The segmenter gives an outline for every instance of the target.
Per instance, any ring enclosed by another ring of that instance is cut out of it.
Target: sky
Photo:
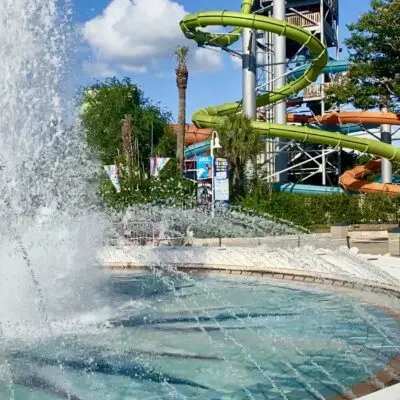
[[[220,10],[239,11],[242,0],[73,0],[75,22],[80,35],[77,72],[79,84],[86,86],[110,76],[128,77],[141,88],[149,99],[171,113],[176,121],[178,104],[173,55],[177,45],[188,45],[190,49],[189,68],[190,73],[187,105],[188,121],[195,110],[240,99],[241,95],[241,75],[239,63],[225,53],[196,47],[195,43],[186,39],[182,34],[179,27],[179,21],[188,13],[203,11]],[[340,0],[341,40],[348,36],[347,24],[356,21],[359,15],[368,10],[369,0]]]

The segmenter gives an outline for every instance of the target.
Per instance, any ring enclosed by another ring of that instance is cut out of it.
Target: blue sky
[[[203,10],[221,10],[228,9],[234,11],[240,8],[241,0],[80,0],[74,0],[75,18],[83,32],[83,36],[79,54],[80,67],[78,74],[79,83],[86,85],[93,83],[95,78],[102,80],[107,75],[128,76],[141,87],[145,94],[154,102],[158,102],[176,117],[177,105],[177,93],[174,72],[174,63],[171,56],[176,44],[184,44],[186,40],[180,33],[177,23],[185,12],[197,12]],[[190,76],[188,91],[188,122],[192,113],[197,109],[239,99],[241,95],[241,83],[240,68],[229,56],[212,51],[196,49],[195,45],[187,41],[191,45]],[[345,25],[356,20],[360,14],[368,10],[369,0],[340,0],[341,38],[349,36]],[[148,7],[155,3],[158,7]]]

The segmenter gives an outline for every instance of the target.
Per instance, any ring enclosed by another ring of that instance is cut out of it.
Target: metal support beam
[[[269,32],[264,32],[264,44],[265,48],[264,53],[264,64],[263,68],[264,74],[263,86],[259,89],[263,89],[267,92],[271,93],[273,89],[274,68],[273,64],[274,60],[273,47],[273,35]],[[263,167],[267,174],[268,175],[273,175],[276,170],[276,157],[275,153],[276,149],[276,140],[272,139],[266,141],[264,167]],[[263,112],[265,115],[265,121],[270,122],[274,122],[274,108],[269,105],[264,107]],[[272,3],[267,15],[268,17],[272,17]],[[267,183],[274,183],[271,181]]]
[[[385,183],[392,183],[392,165],[391,161],[385,158],[381,158],[381,168],[382,182]],[[388,125],[384,124],[382,125],[381,126],[381,141],[385,143],[391,144],[392,140],[391,129],[391,125]],[[388,112],[388,108],[383,108],[382,111],[383,113]]]
[[[277,175],[283,172],[287,172],[305,164],[309,163],[311,161],[308,159],[306,160],[301,162],[295,165],[285,168],[285,170],[278,172],[275,173],[275,174],[268,176],[262,179],[269,181],[268,180]],[[311,160],[315,161],[323,156],[322,155],[321,153],[320,155],[313,157],[313,159]],[[326,154],[328,155],[332,153],[336,152],[336,150],[326,150]],[[320,170],[316,171],[319,172],[319,171]]]
[[[244,28],[242,36],[243,42],[243,109],[244,115],[253,120],[256,120],[256,75],[257,71],[256,58],[256,32],[248,28]]]
[[[325,43],[325,31],[324,4],[324,0],[320,0],[320,39],[322,43]],[[325,113],[325,99],[324,101],[325,93],[325,76],[326,75],[322,74],[321,79],[321,115],[323,116]],[[326,186],[327,182],[326,169],[326,165],[325,146],[322,146],[322,152],[323,156],[322,161],[322,186]]]
[[[275,82],[274,89],[276,90],[286,85],[286,39],[284,36],[274,35],[274,46],[275,64],[274,68]],[[287,182],[287,175],[286,171],[288,163],[288,155],[282,152],[277,156],[276,165],[276,169],[279,174],[279,182]],[[275,122],[279,124],[287,124],[287,117],[286,102],[282,101],[275,105]],[[274,18],[281,20],[286,20],[286,0],[274,0],[273,13]],[[279,139],[278,149],[283,148],[286,144],[286,139]]]

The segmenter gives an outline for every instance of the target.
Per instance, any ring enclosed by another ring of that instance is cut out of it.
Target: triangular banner
[[[121,192],[121,185],[119,179],[118,173],[118,169],[116,165],[108,165],[104,166],[104,169],[111,181],[115,188],[118,194],[119,193]]]
[[[157,157],[153,157],[150,161],[150,176],[153,177],[157,177],[161,174],[160,173],[170,160],[170,158]]]

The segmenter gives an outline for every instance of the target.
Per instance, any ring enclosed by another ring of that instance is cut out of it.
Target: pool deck
[[[395,385],[365,396],[360,399],[364,400],[399,400],[400,398],[400,384]]]
[[[327,241],[318,243],[318,247],[307,245],[300,247],[286,242],[284,247],[277,238],[276,241],[254,246],[247,245],[221,246],[197,246],[191,247],[149,246],[136,247],[132,246],[116,247],[105,247],[99,256],[102,262],[107,268],[122,269],[136,269],[165,267],[174,268],[192,273],[224,273],[242,275],[256,275],[277,279],[352,288],[362,290],[387,294],[400,299],[400,259],[384,255],[359,254],[355,249],[349,250],[344,246],[337,248],[332,248]]]
[[[344,245],[346,241],[332,241],[328,235],[309,235],[302,237],[283,237],[252,239],[241,238],[235,239],[198,239],[189,246],[114,246],[104,247],[99,256],[100,260],[107,268],[119,270],[136,270],[165,268],[195,274],[221,274],[256,276],[319,288],[322,284],[326,290],[338,290],[346,294],[360,298],[384,308],[387,312],[400,321],[400,259],[386,255],[361,254],[359,249],[354,248],[350,250]],[[400,400],[400,383],[375,392],[378,388],[375,381],[365,381],[354,387],[353,391],[357,398],[368,400]],[[400,369],[400,356],[376,376],[382,384],[391,385],[399,381]],[[332,400],[347,400],[340,396]],[[366,249],[375,249],[371,243]]]

